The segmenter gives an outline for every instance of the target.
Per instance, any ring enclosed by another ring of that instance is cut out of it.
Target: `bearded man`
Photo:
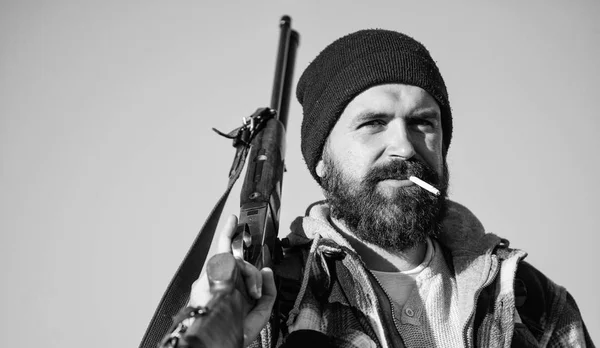
[[[428,347],[593,346],[575,302],[564,288],[555,284],[523,260],[526,252],[509,248],[508,241],[485,231],[478,219],[466,208],[447,199],[449,176],[445,158],[452,140],[452,114],[444,80],[426,48],[411,37],[388,30],[362,30],[338,39],[322,51],[301,76],[297,89],[297,97],[303,108],[302,152],[309,171],[321,186],[327,199],[310,207],[308,215],[293,222],[286,261],[301,254],[299,277],[300,286],[279,343],[285,347]],[[265,339],[253,341],[266,324],[276,292],[270,270],[258,270],[247,264],[243,269],[247,290],[258,301],[244,322],[245,345],[269,346]],[[228,251],[236,220],[231,218],[221,239],[219,251]],[[194,286],[191,304],[202,305],[208,296],[204,286]],[[282,278],[291,278],[285,263],[278,272]]]

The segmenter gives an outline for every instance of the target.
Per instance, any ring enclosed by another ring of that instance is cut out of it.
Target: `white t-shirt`
[[[385,272],[371,271],[375,276],[385,291],[389,296],[393,306],[394,316],[397,320],[397,327],[407,346],[424,347],[456,347],[463,346],[462,327],[463,323],[459,321],[460,315],[457,303],[457,291],[456,282],[447,265],[443,254],[437,241],[428,238],[426,255],[423,262],[414,269],[403,272]]]
[[[389,295],[394,305],[396,311],[401,310],[409,297],[415,286],[417,276],[427,267],[428,267],[435,254],[435,249],[430,238],[427,238],[427,248],[425,257],[422,263],[413,269],[401,272],[387,272],[371,270],[380,283],[382,287]]]

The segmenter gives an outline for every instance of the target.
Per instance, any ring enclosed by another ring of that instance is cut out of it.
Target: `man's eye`
[[[382,120],[377,119],[375,120],[371,120],[367,122],[362,123],[360,126],[361,128],[364,127],[369,127],[384,126],[385,124],[386,123]]]
[[[432,122],[426,119],[417,119],[412,123],[420,129],[433,129],[435,126],[436,125]]]

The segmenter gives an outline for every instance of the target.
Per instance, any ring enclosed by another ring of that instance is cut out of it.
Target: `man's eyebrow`
[[[373,111],[371,110],[363,110],[356,115],[353,120],[353,123],[360,123],[376,119],[383,119],[393,117],[392,115],[387,115],[386,113]]]
[[[373,120],[384,119],[389,119],[394,117],[394,115],[383,112],[366,109],[357,113],[353,119],[351,124],[359,124]],[[408,119],[422,119],[435,120],[440,118],[440,114],[437,109],[433,108],[421,108],[410,112],[406,117]]]
[[[436,119],[440,117],[441,116],[437,109],[433,108],[425,108],[421,109],[418,109],[414,111],[413,111],[406,117],[411,118],[432,119]]]

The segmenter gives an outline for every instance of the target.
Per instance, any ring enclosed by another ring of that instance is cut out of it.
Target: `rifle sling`
[[[156,348],[168,331],[172,324],[173,317],[187,304],[192,285],[198,278],[206,259],[222,212],[231,190],[242,172],[250,147],[248,142],[235,142],[236,152],[229,176],[229,181],[225,191],[212,210],[167,288],[149,324],[139,347],[144,348]]]

